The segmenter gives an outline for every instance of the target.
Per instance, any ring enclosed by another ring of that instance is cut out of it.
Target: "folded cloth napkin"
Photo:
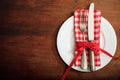
[[[85,23],[87,26],[88,20],[88,12],[90,11],[86,10],[82,10],[78,9],[74,12],[74,25],[75,39],[76,42],[80,42],[85,41],[83,42],[88,42],[88,33],[87,28],[85,33],[83,37],[83,32],[81,32],[80,28],[80,24]],[[101,11],[99,10],[94,10],[94,41],[99,44],[100,47],[100,33],[101,19]],[[100,66],[101,62],[100,61],[100,56],[99,52],[98,52],[94,54],[95,58],[95,66]],[[79,56],[76,61],[75,64],[76,66],[80,66],[81,64],[81,56]],[[89,62],[89,53],[87,50],[88,64]],[[77,52],[79,51],[75,50],[75,54],[79,53]]]

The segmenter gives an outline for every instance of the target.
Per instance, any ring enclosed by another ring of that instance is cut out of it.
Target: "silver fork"
[[[88,65],[87,58],[86,50],[84,50],[82,54],[81,61],[81,67],[83,70],[87,70],[88,69]],[[85,42],[85,33],[87,25],[86,23],[88,22],[82,22],[80,24],[80,29],[82,32],[84,39]],[[85,20],[84,18],[82,18],[86,21],[86,17]]]

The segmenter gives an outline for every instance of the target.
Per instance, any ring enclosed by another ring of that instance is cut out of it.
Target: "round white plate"
[[[63,23],[63,24],[60,29],[57,36],[57,48],[60,56],[64,62],[68,65],[69,65],[74,57],[74,49],[75,45],[74,32],[74,26],[73,22],[74,18],[73,16],[69,18]],[[116,35],[114,30],[112,26],[106,19],[102,17],[101,20],[101,26],[100,41],[100,47],[107,51],[111,53],[111,55],[114,55],[115,53],[117,43],[116,39]],[[100,53],[101,61],[101,66],[96,67],[96,70],[98,70],[102,68],[108,64],[111,60],[111,58],[106,55],[102,53]],[[89,72],[89,70],[83,70],[79,67],[81,66],[77,66],[73,65],[72,68],[78,71],[87,72]]]

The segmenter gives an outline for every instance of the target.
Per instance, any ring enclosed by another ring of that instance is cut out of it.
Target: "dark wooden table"
[[[120,0],[0,0],[0,76],[1,80],[21,80],[25,79],[34,80],[60,80],[60,78],[67,67],[67,66],[62,60],[58,54],[58,52],[56,46],[56,39],[58,31],[62,23],[69,17],[73,15],[73,11],[79,8],[82,9],[88,9],[88,7],[91,2],[95,2],[95,9],[100,9],[102,12],[102,16],[103,16],[112,24],[117,36],[117,48],[115,56],[116,56],[120,55],[120,4]],[[70,71],[66,78],[66,80],[119,80],[120,78],[120,60],[112,60],[107,66],[102,69],[95,72],[88,73],[84,73],[73,70]]]

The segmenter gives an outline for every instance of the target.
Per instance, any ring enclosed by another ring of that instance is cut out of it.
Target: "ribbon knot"
[[[79,52],[81,52],[85,49],[90,49],[94,51],[95,53],[98,52],[99,52],[99,43],[95,42],[76,42],[76,50]]]

